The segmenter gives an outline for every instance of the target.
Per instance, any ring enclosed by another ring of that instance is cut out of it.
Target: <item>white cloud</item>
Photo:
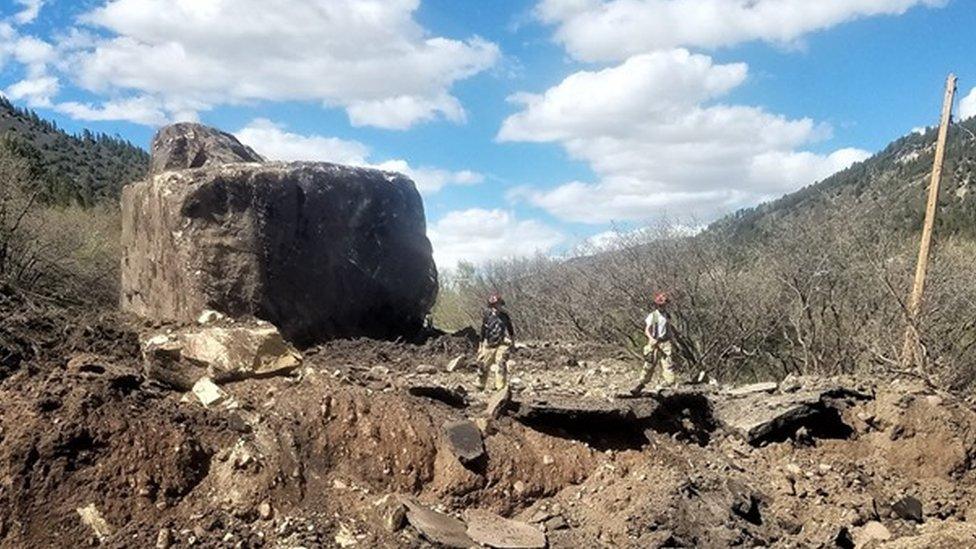
[[[448,185],[468,185],[480,183],[485,179],[482,175],[469,170],[453,171],[429,167],[413,167],[406,160],[397,159],[375,162],[370,160],[371,153],[369,147],[357,141],[317,135],[302,135],[289,132],[282,126],[266,119],[257,119],[235,133],[238,138],[268,158],[278,160],[308,160],[323,161],[367,167],[401,173],[411,178],[416,184],[419,191],[425,194],[433,194]]]
[[[536,6],[536,15],[545,23],[557,26],[555,37],[573,57],[587,61],[619,61],[637,53],[683,46],[703,48],[717,48],[755,40],[784,44],[793,43],[809,33],[826,29],[856,19],[884,15],[899,15],[916,6],[939,7],[948,0],[543,0]]]
[[[236,137],[270,159],[288,161],[313,160],[355,165],[366,165],[369,148],[360,142],[314,135],[306,136],[289,132],[282,126],[266,119],[255,119],[246,126],[234,133]]]
[[[967,96],[966,96],[960,101],[959,108],[959,119],[962,120],[976,116],[976,87],[974,87]]]
[[[39,14],[41,9],[45,2],[45,0],[14,0],[18,5],[22,6],[22,10],[16,14],[15,14],[13,18],[15,22],[22,25],[31,23],[36,19]]]
[[[479,264],[490,260],[529,256],[548,252],[565,241],[565,236],[555,229],[535,220],[518,220],[513,212],[496,209],[476,209],[451,212],[429,226],[428,234],[433,246],[435,260],[440,268],[453,268],[461,260]]]
[[[51,99],[58,93],[60,88],[57,78],[42,75],[35,78],[28,78],[20,81],[6,88],[5,93],[10,99],[17,101],[21,100],[25,101],[32,107],[47,107],[51,105]]]
[[[164,112],[160,103],[151,97],[137,97],[126,99],[108,101],[100,105],[92,105],[75,102],[65,102],[54,105],[55,110],[66,114],[76,119],[90,121],[109,121],[122,120],[135,122],[141,124],[158,126],[166,123],[169,118]]]
[[[468,170],[456,171],[450,171],[437,168],[425,167],[413,167],[403,160],[390,160],[368,166],[383,170],[402,173],[413,179],[422,193],[431,194],[436,192],[448,185],[471,185],[481,183],[484,179],[484,175]]]
[[[441,118],[456,122],[464,120],[464,109],[450,91],[454,83],[493,66],[500,56],[498,46],[475,36],[462,41],[432,36],[412,18],[420,0],[235,0],[104,0],[78,19],[87,29],[71,29],[59,43],[59,70],[87,91],[116,98],[153,98],[168,118],[193,116],[192,112],[224,105],[262,101],[309,101],[346,109],[353,124],[398,129]],[[133,120],[145,124],[145,116]],[[108,104],[99,110],[113,110]]]
[[[813,182],[868,156],[866,151],[843,149],[822,156],[799,148],[830,136],[830,128],[807,119],[791,119],[754,107],[708,104],[744,81],[748,70],[744,64],[715,64],[710,57],[677,49],[633,56],[618,66],[598,71],[578,71],[541,95],[521,94],[513,98],[523,109],[505,120],[497,137],[503,141],[559,142],[573,158],[586,162],[599,178],[596,182],[574,181],[550,190],[515,189],[513,197],[523,198],[561,218],[572,221],[590,223],[646,219],[664,214],[681,217],[690,215],[710,220],[719,214],[783,194]]]

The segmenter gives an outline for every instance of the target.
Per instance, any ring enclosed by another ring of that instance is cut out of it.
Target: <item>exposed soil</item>
[[[719,425],[704,402],[718,398],[716,389],[702,388],[701,396],[663,397],[657,412],[641,420],[601,412],[576,415],[573,420],[526,420],[514,406],[497,421],[485,418],[486,395],[476,391],[472,342],[461,337],[441,337],[422,345],[368,341],[339,341],[305,351],[306,363],[297,376],[244,381],[224,386],[238,405],[211,409],[142,378],[137,326],[112,318],[79,323],[76,319],[30,320],[29,315],[0,329],[3,350],[21,353],[0,381],[0,547],[66,547],[86,545],[113,547],[429,547],[414,527],[387,528],[387,494],[411,494],[432,507],[462,517],[465,509],[485,509],[547,529],[550,547],[718,547],[741,546],[812,547],[976,547],[976,489],[972,464],[976,441],[976,415],[969,403],[910,380],[839,380],[870,396],[837,404],[837,418],[825,416],[755,446]],[[588,402],[611,402],[636,380],[638,364],[613,349],[579,344],[539,344],[517,351],[512,363],[515,400],[586,397]],[[465,418],[475,419],[484,432],[486,460],[465,467],[451,451],[441,426]],[[101,539],[75,510],[94,504],[112,531]],[[909,517],[897,503],[908,495],[921,503],[921,517]],[[882,523],[891,539],[867,541],[876,521]],[[455,357],[464,355],[452,373],[445,370]]]

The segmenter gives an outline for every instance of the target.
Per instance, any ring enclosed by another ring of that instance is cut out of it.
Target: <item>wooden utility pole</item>
[[[913,287],[907,306],[908,319],[902,356],[903,362],[906,368],[917,358],[918,368],[922,368],[922,357],[916,357],[916,352],[919,348],[919,335],[917,329],[917,318],[920,310],[936,213],[944,160],[946,143],[956,86],[956,76],[950,73],[946,82],[945,92],[930,184],[919,253]]]

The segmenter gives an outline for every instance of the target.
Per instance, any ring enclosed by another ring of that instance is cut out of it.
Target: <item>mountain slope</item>
[[[77,136],[68,134],[53,123],[42,119],[32,111],[16,107],[0,95],[0,146],[5,146],[28,160],[36,178],[42,187],[42,198],[46,203],[63,205],[75,203],[86,206],[117,199],[123,185],[143,177],[148,170],[149,156],[147,152],[120,138],[86,131]]]
[[[805,219],[830,219],[855,217],[859,220],[881,223],[896,231],[917,231],[921,225],[935,148],[936,128],[931,128],[923,133],[912,133],[896,140],[874,156],[824,180],[765,204],[739,211],[712,224],[710,230],[729,232],[737,237],[748,239],[760,236],[769,236]],[[958,234],[976,238],[976,117],[953,125],[950,130],[940,195],[936,230],[940,234]]]

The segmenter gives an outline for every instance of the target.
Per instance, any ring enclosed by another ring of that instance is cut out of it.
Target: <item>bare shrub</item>
[[[0,282],[28,295],[32,294],[68,304],[108,306],[115,304],[118,289],[120,220],[116,206],[105,205],[92,208],[43,206],[38,201],[38,187],[24,160],[0,146]]]
[[[475,324],[482,297],[492,290],[503,291],[522,334],[542,339],[580,339],[619,343],[634,353],[643,344],[642,325],[653,291],[664,288],[674,296],[673,318],[699,367],[721,379],[742,381],[795,374],[830,375],[854,371],[897,370],[905,325],[904,298],[910,285],[918,238],[892,228],[881,215],[869,218],[838,210],[828,214],[812,212],[766,228],[758,237],[744,239],[722,230],[709,230],[695,236],[682,236],[673,225],[620,234],[611,246],[579,250],[571,259],[557,260],[542,258],[496,262],[477,268],[469,266],[445,279],[449,283],[437,313],[437,321],[449,317],[454,327],[465,321]],[[976,282],[971,270],[976,244],[966,239],[944,241],[936,248],[919,327],[930,371],[944,384],[961,386],[976,380]]]

